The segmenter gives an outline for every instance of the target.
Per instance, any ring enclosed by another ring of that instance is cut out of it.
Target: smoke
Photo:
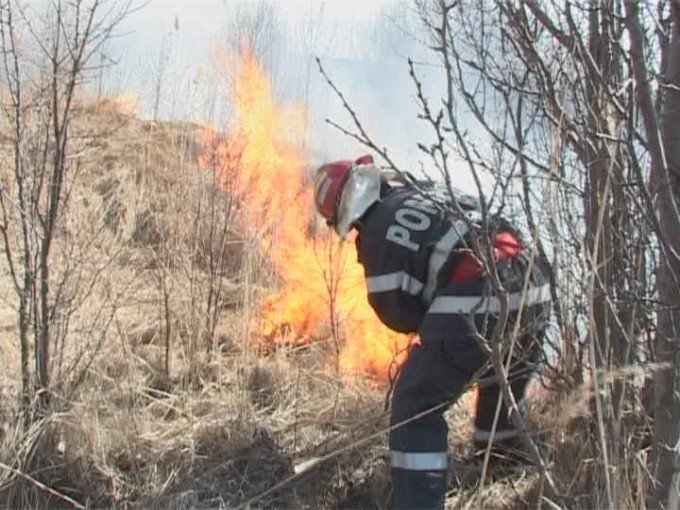
[[[423,84],[432,97],[441,97],[444,90],[441,70],[434,61],[435,57],[418,38],[420,25],[411,3],[401,0],[353,0],[340,3],[322,0],[260,0],[256,1],[226,0],[217,5],[211,1],[153,0],[132,17],[123,29],[123,37],[116,39],[107,50],[109,60],[119,62],[106,81],[105,92],[133,94],[137,97],[140,114],[151,117],[157,111],[159,118],[208,122],[220,128],[227,125],[230,112],[229,105],[224,103],[225,90],[230,84],[211,66],[217,47],[232,51],[246,40],[272,77],[275,94],[281,99],[300,102],[309,112],[309,125],[304,135],[312,166],[327,160],[354,158],[366,152],[365,148],[327,124],[326,118],[351,128],[351,121],[341,104],[319,74],[313,59],[319,57],[333,80],[344,94],[373,138],[387,149],[401,168],[434,175],[430,160],[417,149],[417,143],[432,140],[427,125],[418,120],[414,86],[408,75],[407,58],[416,60]],[[471,177],[462,168],[455,180],[459,186],[469,191],[473,190]],[[162,69],[162,87],[153,87]]]

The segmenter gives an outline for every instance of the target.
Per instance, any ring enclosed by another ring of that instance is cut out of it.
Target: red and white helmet
[[[324,165],[317,170],[315,181],[315,204],[318,211],[326,220],[328,224],[334,227],[340,236],[345,237],[354,224],[368,209],[372,204],[380,199],[381,171],[373,165],[373,158],[368,155],[360,158],[353,162],[346,160]]]
[[[315,204],[318,211],[326,220],[331,225],[335,225],[337,218],[337,209],[341,196],[343,188],[349,177],[350,171],[353,165],[352,161],[345,160],[323,165],[317,170],[314,185],[314,190]]]

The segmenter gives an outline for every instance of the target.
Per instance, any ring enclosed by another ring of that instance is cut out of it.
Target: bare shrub
[[[432,138],[417,145],[448,190],[463,167],[473,177],[482,206],[483,225],[493,213],[513,217],[530,241],[532,253],[549,261],[548,275],[553,301],[553,324],[550,332],[544,374],[554,405],[568,407],[560,425],[548,426],[547,432],[566,426],[573,436],[570,448],[553,437],[556,451],[531,449],[541,477],[537,497],[547,497],[557,504],[616,507],[644,506],[649,492],[670,502],[670,449],[659,455],[667,460],[648,464],[647,454],[652,424],[642,400],[643,383],[627,374],[637,367],[644,378],[654,374],[665,389],[673,371],[655,363],[674,352],[670,344],[655,345],[661,327],[671,327],[672,315],[665,306],[677,299],[672,267],[676,260],[677,198],[673,193],[672,165],[664,161],[676,143],[661,140],[662,126],[657,120],[665,103],[663,128],[675,133],[674,97],[660,81],[654,91],[649,75],[675,71],[668,57],[678,9],[660,3],[657,11],[639,12],[636,2],[585,2],[549,7],[531,1],[466,3],[422,0],[413,9],[423,25],[420,35],[433,51],[445,82],[439,96],[423,85],[419,62],[408,62],[420,110],[419,117],[431,130]],[[351,129],[330,121],[333,126],[379,154],[389,168],[400,172],[399,165],[365,127],[347,99],[320,68],[349,114]],[[504,331],[503,313],[491,338],[483,340],[498,378],[504,379],[503,346],[512,345],[517,331]],[[669,440],[668,420],[678,408],[664,388],[654,416],[658,445]],[[472,249],[490,276],[494,295],[503,296],[488,243],[482,235]],[[501,385],[516,428],[526,431],[506,384]],[[579,451],[578,457],[592,460],[578,465],[562,462],[565,451]],[[442,212],[455,215],[455,208],[441,201]],[[655,301],[660,292],[668,296],[662,303]],[[658,38],[645,37],[655,28]],[[651,158],[652,173],[645,170]],[[653,270],[661,259],[660,273]]]

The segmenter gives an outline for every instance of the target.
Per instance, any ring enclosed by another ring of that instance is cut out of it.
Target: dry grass
[[[257,508],[386,508],[390,500],[385,385],[358,377],[341,377],[334,371],[334,348],[320,341],[305,348],[283,346],[263,356],[248,341],[250,305],[271,278],[265,263],[246,250],[236,219],[230,227],[230,246],[219,266],[221,297],[211,354],[207,353],[204,300],[211,282],[205,272],[205,257],[213,245],[201,239],[206,229],[194,223],[193,206],[211,182],[196,162],[201,149],[196,142],[197,126],[175,123],[155,123],[136,119],[114,100],[102,104],[81,106],[74,139],[84,148],[78,159],[79,174],[59,242],[81,248],[58,251],[54,265],[60,266],[75,252],[82,263],[82,282],[93,282],[89,296],[74,314],[63,358],[66,367],[87,344],[91,362],[79,385],[66,384],[56,393],[58,405],[50,418],[24,427],[16,402],[20,381],[12,296],[6,273],[0,279],[0,360],[5,370],[0,380],[2,428],[0,444],[0,497],[4,505],[21,507],[60,506],[69,498],[83,505],[170,508],[234,507],[250,502]],[[534,412],[534,428],[546,430],[547,452],[563,489],[574,494],[588,494],[588,458],[597,459],[596,445],[588,439],[588,392],[578,391],[561,398],[555,394]],[[481,492],[472,487],[451,489],[446,508],[527,508],[535,506],[541,483],[533,468],[491,474]],[[464,398],[448,415],[453,455],[463,459],[470,454],[471,403]],[[112,312],[110,323],[93,320],[103,310]],[[162,280],[169,290],[167,308],[163,307]],[[574,507],[584,507],[593,499],[573,499]],[[245,278],[243,272],[248,263],[258,274]],[[165,360],[168,339],[170,362]]]
[[[338,378],[330,367],[328,350],[322,343],[294,352],[283,347],[263,359],[245,341],[247,311],[243,309],[243,293],[258,294],[257,279],[246,290],[241,282],[242,250],[226,251],[230,262],[220,275],[222,294],[213,352],[206,354],[201,304],[206,286],[211,285],[197,258],[160,259],[159,253],[179,239],[205,250],[205,243],[196,239],[205,229],[187,229],[195,199],[211,183],[197,164],[196,125],[143,122],[108,101],[103,105],[83,105],[73,134],[76,145],[83,148],[76,162],[78,177],[72,189],[72,198],[59,243],[80,246],[83,281],[94,282],[87,300],[73,315],[64,364],[77,359],[81,337],[102,332],[105,341],[91,346],[92,362],[79,385],[65,385],[57,395],[56,413],[25,430],[16,402],[20,382],[11,289],[6,274],[2,273],[0,327],[0,354],[5,371],[0,383],[3,417],[0,456],[0,493],[5,504],[16,506],[61,505],[69,498],[91,506],[232,507],[260,494],[277,482],[295,474],[295,465],[346,445],[387,425],[382,409],[383,391],[370,381]],[[345,498],[355,502],[372,497],[377,470],[382,491],[386,477],[384,441],[377,440],[374,447],[348,452],[258,502],[257,506],[329,507]],[[172,286],[170,297],[171,331],[168,338],[159,293],[159,267]],[[113,312],[109,326],[95,329],[91,318],[102,310]],[[65,266],[72,251],[63,249],[55,257],[55,266]],[[171,362],[166,365],[164,341],[171,340]]]

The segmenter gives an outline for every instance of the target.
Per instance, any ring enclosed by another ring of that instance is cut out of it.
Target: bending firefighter
[[[468,218],[447,216],[408,179],[378,169],[369,155],[354,161],[342,161],[325,165],[318,169],[315,182],[315,200],[318,211],[343,239],[353,229],[357,230],[356,244],[359,260],[364,268],[370,304],[384,324],[398,332],[420,334],[420,343],[412,347],[400,371],[392,396],[390,444],[392,460],[393,503],[395,508],[443,508],[447,482],[447,425],[442,415],[480,372],[474,439],[477,447],[483,449],[494,435],[493,447],[511,446],[517,435],[503,404],[497,417],[500,389],[488,364],[487,354],[471,333],[475,330],[486,337],[493,329],[500,306],[499,299],[489,295],[488,282],[469,246],[471,236],[481,233],[479,204],[475,199],[461,194],[455,198],[459,207],[453,208]],[[495,218],[488,223],[498,274],[507,293],[510,314],[505,331],[512,332],[521,306],[521,318],[510,369],[510,387],[518,404],[525,402],[525,390],[539,356],[548,312],[549,293],[538,259],[531,261],[517,234],[506,220]]]

